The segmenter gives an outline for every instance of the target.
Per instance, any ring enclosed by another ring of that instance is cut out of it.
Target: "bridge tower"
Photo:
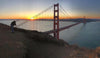
[[[55,4],[54,5],[54,29],[55,33],[54,31],[54,37],[58,39],[59,39],[59,3]]]
[[[86,17],[84,15],[83,19],[83,23],[86,24]]]

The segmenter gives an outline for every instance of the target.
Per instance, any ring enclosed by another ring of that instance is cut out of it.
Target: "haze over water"
[[[100,23],[100,22],[92,22],[88,23],[85,25],[82,23],[78,25],[72,27],[68,29],[64,30],[60,32],[60,38],[64,40],[70,44],[76,44],[80,46],[80,47],[95,48],[99,46],[100,46],[100,25],[99,27]],[[50,30],[54,29],[53,28],[53,21],[30,21],[28,22],[23,25],[18,27],[19,28],[21,28],[31,30],[37,30],[43,32]],[[74,23],[76,22],[65,22],[67,21],[64,22],[60,21],[60,27],[62,27],[70,25]],[[0,23],[4,23],[5,24],[10,25],[10,22],[13,20],[9,20],[5,21],[0,21]],[[16,23],[19,24],[22,22],[23,22],[23,20],[19,22]]]

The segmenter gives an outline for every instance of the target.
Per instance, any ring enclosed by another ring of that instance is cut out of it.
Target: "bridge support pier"
[[[59,39],[59,3],[55,4],[54,5],[54,29],[55,33],[54,31],[54,37],[58,39]]]

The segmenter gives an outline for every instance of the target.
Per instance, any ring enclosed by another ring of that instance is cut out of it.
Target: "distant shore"
[[[65,21],[78,22],[82,22],[84,18],[78,18],[76,19],[60,19],[60,21]],[[100,19],[85,19],[87,23],[88,22],[93,22],[100,21]],[[53,19],[37,19],[34,21],[53,21]],[[2,20],[29,20],[31,19],[0,19],[0,20],[4,21]],[[31,20],[31,21],[32,21],[33,20]]]

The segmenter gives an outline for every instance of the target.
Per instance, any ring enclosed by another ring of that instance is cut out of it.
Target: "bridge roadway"
[[[59,31],[61,31],[67,29],[71,27],[79,24],[83,22],[80,22],[67,26],[60,28],[59,27]],[[44,33],[49,34],[56,32],[57,32],[57,28],[56,30],[52,30],[44,32]]]

